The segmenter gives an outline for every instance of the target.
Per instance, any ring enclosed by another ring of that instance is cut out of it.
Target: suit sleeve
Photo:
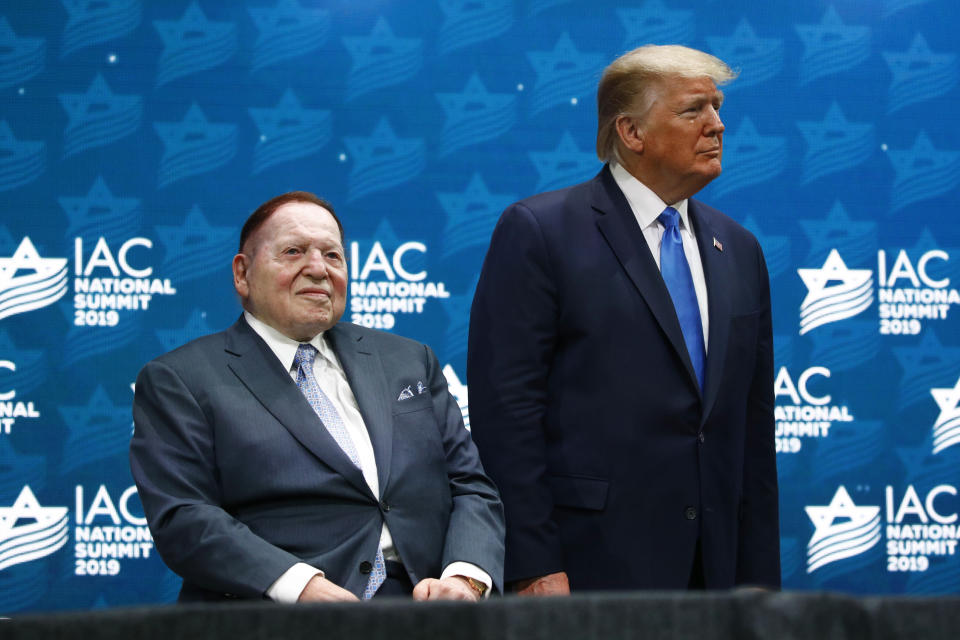
[[[757,354],[748,400],[743,477],[743,496],[741,506],[736,574],[736,584],[765,586],[779,589],[781,583],[778,490],[775,443],[774,396],[774,364],[769,279],[761,248],[758,243],[756,247],[761,308],[759,319]]]
[[[246,598],[261,598],[269,586],[285,571],[299,561],[297,557],[263,540],[222,508],[214,452],[213,428],[193,394],[176,370],[165,363],[154,361],[145,366],[137,380],[134,404],[135,431],[131,441],[130,456],[131,468],[158,551],[166,564],[186,580],[203,588]]]
[[[452,502],[452,507],[443,549],[442,564],[444,568],[454,562],[467,562],[480,568],[489,575],[496,590],[503,592],[504,526],[504,512],[497,489],[483,469],[475,444],[463,423],[462,414],[457,403],[450,393],[438,361],[431,349],[425,347],[430,387],[437,423],[442,430],[442,439]]]
[[[548,382],[558,331],[557,283],[552,272],[548,247],[536,218],[524,204],[514,204],[504,212],[494,231],[472,304],[468,353],[468,379],[471,428],[484,465],[499,488],[504,504],[507,522],[505,580],[509,582],[565,570],[557,527],[552,519],[553,499],[547,483],[545,416],[547,408]]]

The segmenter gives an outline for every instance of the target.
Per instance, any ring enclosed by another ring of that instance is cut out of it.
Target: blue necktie
[[[681,234],[679,228],[679,214],[677,210],[668,206],[658,218],[664,227],[660,251],[660,260],[661,274],[673,301],[684,338],[700,388],[704,388],[705,356],[703,330],[698,302],[690,269],[684,252]]]
[[[344,422],[333,404],[319,386],[313,374],[314,361],[318,352],[316,348],[309,344],[300,344],[293,363],[297,368],[297,385],[328,431],[352,462],[359,468],[360,462],[356,448],[347,431]],[[364,599],[370,599],[385,580],[386,574],[382,549],[378,547],[373,566],[363,595]]]

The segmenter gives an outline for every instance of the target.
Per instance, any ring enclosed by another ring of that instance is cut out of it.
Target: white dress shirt
[[[375,497],[380,497],[377,467],[371,439],[359,410],[358,404],[337,356],[321,332],[308,342],[319,350],[313,366],[314,376],[323,393],[330,399],[340,416],[348,434],[355,447],[364,479]],[[297,563],[278,578],[267,590],[267,596],[276,601],[284,603],[295,603],[305,587],[314,575],[324,576],[324,572],[305,563]],[[288,371],[292,379],[296,382],[297,372],[294,361],[300,342],[293,340],[245,311],[244,316],[249,325],[266,343]],[[453,562],[444,569],[442,578],[454,575],[471,577],[486,584],[489,592],[492,582],[490,576],[473,564],[462,562]],[[385,560],[401,561],[395,549],[389,530],[385,523],[381,531],[380,544]]]
[[[707,351],[709,331],[708,303],[705,276],[696,238],[691,227],[688,212],[688,200],[684,199],[676,203],[666,204],[650,189],[617,163],[611,163],[610,170],[617,184],[625,196],[640,227],[658,267],[660,267],[660,247],[665,227],[657,219],[667,206],[671,206],[678,211],[680,219],[679,225],[685,256],[690,268],[699,308],[703,331],[705,354]]]

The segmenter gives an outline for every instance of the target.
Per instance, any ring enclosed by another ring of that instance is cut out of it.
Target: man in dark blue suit
[[[505,579],[522,594],[561,594],[580,589],[687,589],[780,584],[777,481],[775,464],[772,336],[769,282],[761,249],[753,235],[723,213],[690,198],[721,172],[723,124],[718,113],[724,96],[717,88],[735,75],[723,62],[708,54],[680,46],[645,46],[624,55],[606,68],[598,89],[598,154],[607,164],[592,181],[517,202],[504,212],[493,234],[472,306],[468,360],[468,378],[472,431],[485,467],[502,492],[507,524]]]
[[[167,565],[185,579],[179,600],[219,600],[227,598],[268,598],[282,602],[360,599],[380,595],[411,594],[417,599],[477,599],[502,584],[503,512],[496,490],[485,473],[432,350],[417,342],[341,322],[348,286],[342,227],[329,204],[307,192],[291,192],[268,201],[250,216],[241,233],[240,249],[233,261],[234,284],[245,311],[228,330],[196,340],[147,364],[138,376],[134,406],[135,431],[131,445],[131,466],[157,548]]]

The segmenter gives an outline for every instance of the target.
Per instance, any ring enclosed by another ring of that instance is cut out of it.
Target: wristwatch
[[[482,582],[471,577],[461,576],[465,578],[469,586],[477,593],[480,598],[483,598],[486,593],[488,588],[487,585]]]

